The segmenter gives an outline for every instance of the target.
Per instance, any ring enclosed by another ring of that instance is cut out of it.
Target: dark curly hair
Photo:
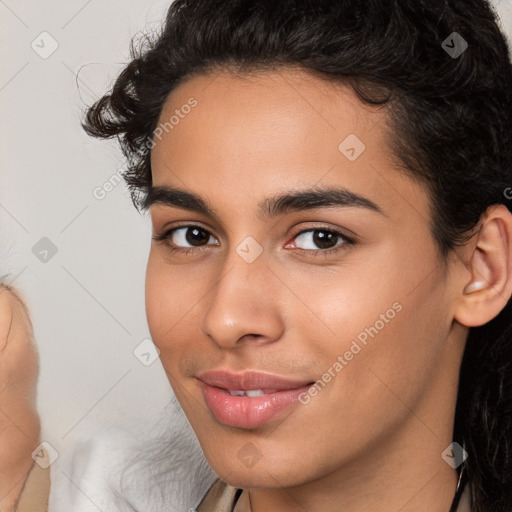
[[[150,158],[152,141],[164,103],[171,91],[190,77],[216,71],[246,73],[292,67],[350,86],[364,103],[388,107],[393,137],[388,144],[406,173],[425,184],[431,203],[431,230],[443,257],[467,239],[489,205],[505,204],[510,211],[512,207],[512,67],[506,38],[497,24],[497,16],[487,0],[176,0],[171,4],[162,31],[136,45],[132,39],[131,60],[114,83],[112,90],[87,110],[82,125],[89,135],[102,138],[117,137],[128,163],[124,176],[137,209],[146,209],[145,198],[152,181]],[[512,512],[512,303],[510,299],[500,314],[486,325],[470,329],[461,369],[453,437],[469,454],[464,466],[466,478],[470,481],[474,512]],[[459,55],[448,52],[464,39],[468,47]]]

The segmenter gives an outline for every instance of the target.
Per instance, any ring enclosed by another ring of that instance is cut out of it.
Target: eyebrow
[[[342,187],[316,187],[297,191],[293,191],[283,194],[267,198],[258,204],[258,218],[263,220],[287,213],[320,208],[345,207],[353,207],[364,208],[385,215],[381,208],[374,202],[367,198]],[[165,185],[166,186],[150,186],[142,205],[144,210],[158,204],[181,208],[197,212],[213,218],[218,218],[218,212],[204,198],[185,190]]]

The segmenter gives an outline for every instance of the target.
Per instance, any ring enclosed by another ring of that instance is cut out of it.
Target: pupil
[[[314,238],[314,243],[321,248],[329,248],[333,247],[336,243],[337,239],[337,235],[334,233],[326,231],[315,231]]]
[[[201,245],[201,242],[207,242],[209,237],[204,230],[197,228],[188,228],[186,235],[186,241],[192,245]]]

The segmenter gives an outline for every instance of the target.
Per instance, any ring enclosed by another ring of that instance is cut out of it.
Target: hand
[[[12,512],[27,476],[34,462],[31,456],[33,450],[40,444],[40,422],[36,406],[36,393],[38,373],[38,356],[34,342],[32,326],[28,311],[19,293],[10,287],[0,284],[0,511],[5,512]]]

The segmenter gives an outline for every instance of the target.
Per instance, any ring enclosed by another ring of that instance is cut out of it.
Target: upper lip
[[[198,379],[211,386],[217,387],[229,390],[270,390],[277,391],[293,389],[305,386],[311,383],[311,380],[303,379],[291,379],[267,373],[253,371],[240,373],[236,373],[221,369],[203,372],[196,376]]]

